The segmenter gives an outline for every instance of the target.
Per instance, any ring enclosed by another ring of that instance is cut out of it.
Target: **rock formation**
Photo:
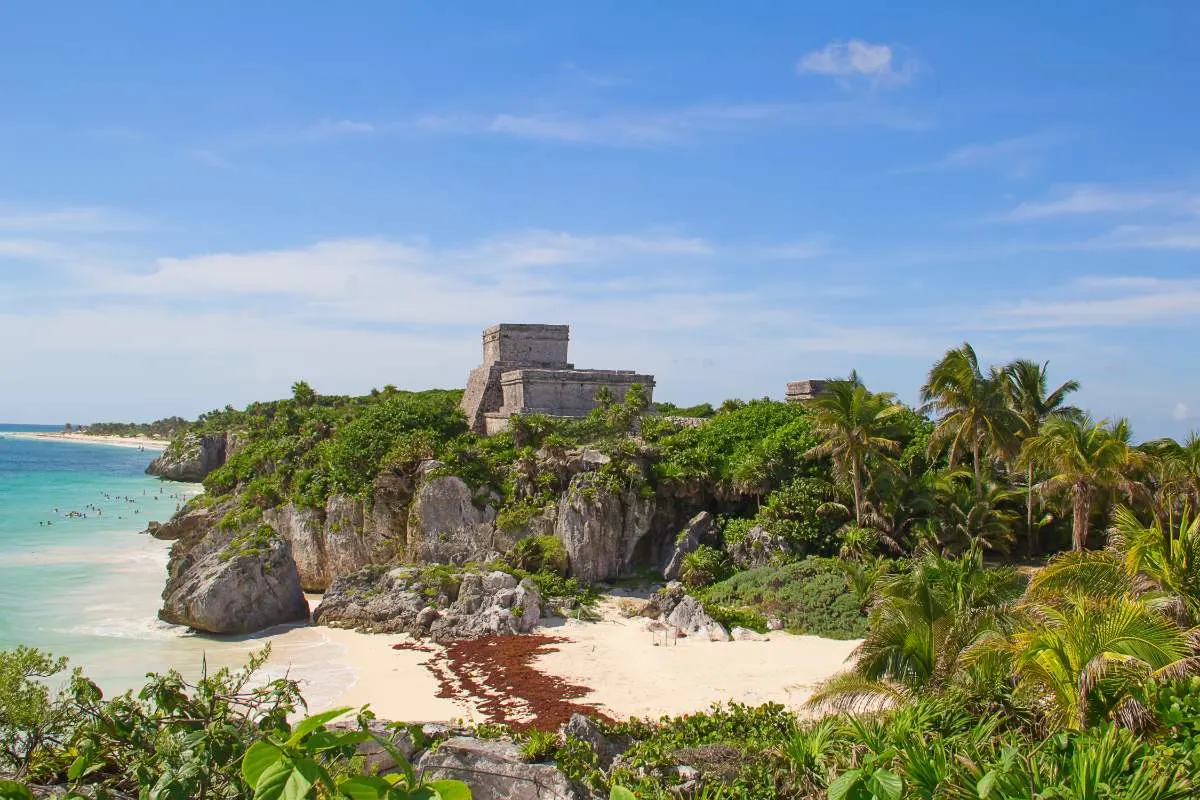
[[[575,476],[558,503],[554,533],[563,543],[567,551],[570,574],[585,582],[593,582],[615,578],[632,570],[635,552],[645,535],[649,532],[654,510],[654,498],[644,496],[636,490],[619,491],[606,484],[597,473],[587,472]]]
[[[464,563],[471,560],[484,560],[494,553],[494,522],[496,515],[494,507],[477,499],[476,494],[462,479],[454,476],[443,476],[425,480],[419,488],[412,502],[408,516],[406,551],[409,559],[418,563]]]
[[[171,480],[183,482],[200,482],[211,472],[224,464],[227,457],[228,439],[226,434],[199,435],[188,433],[179,442],[174,442],[146,468],[146,473]]]
[[[443,570],[400,567],[389,570],[372,567],[336,579],[314,612],[314,622],[335,627],[345,627],[376,632],[406,632],[420,636],[428,635],[439,641],[527,633],[537,624],[542,612],[542,599],[533,585],[503,572],[453,574]]]
[[[266,527],[236,536],[214,527],[199,539],[180,539],[172,545],[168,579],[159,616],[165,621],[210,633],[248,633],[282,623],[307,619],[308,611],[290,545]]]
[[[483,740],[466,737],[454,737],[425,752],[418,761],[418,770],[426,780],[455,779],[470,784],[473,800],[583,800],[588,796],[552,764],[528,763],[522,756],[520,747],[512,742],[500,740]]]
[[[729,545],[728,549],[731,559],[741,568],[752,568],[766,566],[778,562],[792,553],[791,546],[784,537],[770,534],[762,525],[753,526],[740,540]]]
[[[701,544],[710,543],[715,540],[716,532],[716,523],[711,513],[704,510],[691,519],[676,539],[671,556],[663,570],[663,576],[666,581],[673,581],[678,580],[685,556],[698,549]]]

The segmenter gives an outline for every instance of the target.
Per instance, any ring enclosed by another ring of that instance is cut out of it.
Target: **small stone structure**
[[[798,380],[786,384],[786,395],[785,399],[789,402],[800,402],[810,400],[827,392],[827,380],[819,379]]]
[[[461,405],[473,430],[487,435],[505,430],[512,414],[541,413],[552,416],[575,417],[585,416],[596,407],[596,392],[604,386],[618,402],[635,382],[643,387],[648,401],[652,400],[654,376],[623,370],[580,370],[567,361],[569,325],[499,324],[483,330],[483,363],[471,371]]]

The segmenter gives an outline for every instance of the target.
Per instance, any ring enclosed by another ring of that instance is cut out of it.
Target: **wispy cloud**
[[[798,73],[822,75],[843,79],[866,79],[876,86],[896,86],[911,82],[917,71],[916,63],[911,60],[899,60],[891,45],[875,44],[856,39],[845,41],[834,41],[822,48],[805,54],[797,64]]]
[[[1025,300],[985,310],[979,316],[981,327],[1002,330],[1025,330],[1043,328],[1075,328],[1120,327],[1147,325],[1194,325],[1196,318],[1195,309],[1200,306],[1200,279],[1172,279],[1142,276],[1119,276],[1081,279],[1065,289],[1056,290],[1057,295]]]
[[[85,233],[89,234],[116,233],[145,230],[152,225],[148,219],[139,215],[107,208],[86,206],[36,210],[22,209],[0,205],[0,231],[27,233]]]
[[[609,89],[619,87],[630,83],[626,79],[613,75],[600,72],[582,67],[574,62],[564,63],[561,69],[562,75],[569,79],[597,89]]]
[[[896,173],[920,172],[977,168],[1000,170],[1013,178],[1024,178],[1034,173],[1043,163],[1049,151],[1070,141],[1072,137],[1061,131],[1044,131],[990,142],[968,144],[951,151],[941,158],[928,163],[895,169]]]
[[[226,168],[234,166],[236,155],[259,149],[317,144],[343,139],[363,138],[384,132],[393,126],[368,121],[334,117],[324,117],[308,123],[289,125],[278,125],[233,135],[193,148],[188,152],[191,157],[209,166]]]
[[[429,114],[418,117],[415,124],[418,129],[430,134],[497,135],[522,139],[619,147],[656,147],[685,144],[709,135],[724,134],[776,127],[815,128],[876,127],[904,130],[923,130],[931,125],[930,120],[921,115],[880,102],[839,102],[787,103],[761,103],[701,105],[665,110],[622,111],[591,115],[560,113]]]
[[[1011,221],[1028,221],[1070,216],[1131,213],[1153,211],[1191,215],[1200,213],[1200,194],[1188,191],[1135,190],[1092,184],[1086,184],[1067,189],[1048,199],[1021,203],[1004,217]]]

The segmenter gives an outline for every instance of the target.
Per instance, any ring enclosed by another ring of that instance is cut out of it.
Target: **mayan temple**
[[[515,414],[539,413],[562,417],[583,417],[596,407],[596,392],[604,386],[620,402],[633,384],[641,384],[649,401],[653,398],[654,376],[626,370],[576,369],[568,360],[569,325],[520,324],[503,323],[483,330],[483,362],[470,373],[462,405],[472,430],[486,435],[506,430],[509,417]]]

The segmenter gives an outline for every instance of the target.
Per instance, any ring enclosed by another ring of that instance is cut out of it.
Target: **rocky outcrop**
[[[473,800],[584,800],[587,795],[552,764],[527,763],[522,757],[520,747],[514,743],[500,740],[482,740],[465,737],[453,737],[422,755],[418,763],[418,771],[426,780],[453,779],[469,783]]]
[[[159,613],[160,619],[210,633],[248,633],[282,623],[307,619],[308,608],[288,542],[276,535],[268,528],[262,527],[235,537],[215,528],[198,541],[179,540],[172,547],[168,581],[163,593],[163,606]]]
[[[641,610],[641,615],[654,619],[664,618],[670,615],[675,608],[687,595],[685,587],[679,581],[672,581],[652,595],[648,602]]]
[[[664,621],[690,637],[722,642],[731,640],[727,630],[722,625],[711,618],[704,610],[703,606],[694,597],[686,596],[670,613]]]
[[[767,566],[784,560],[793,552],[785,537],[770,534],[762,525],[751,527],[744,537],[728,546],[730,557],[739,568],[747,569]]]
[[[390,563],[398,557],[402,549],[393,532],[378,525],[366,526],[363,503],[355,498],[343,495],[332,495],[323,509],[302,508],[290,503],[264,512],[263,521],[290,542],[302,585],[306,591],[325,591],[336,577],[354,572],[372,563]]]
[[[473,560],[485,561],[495,553],[494,534],[495,509],[485,502],[480,502],[475,493],[462,479],[454,476],[442,476],[425,479],[417,490],[408,513],[407,545],[406,552],[408,559],[417,563],[447,563],[460,564]]]
[[[541,617],[542,599],[533,585],[503,572],[452,574],[443,570],[402,567],[389,570],[372,567],[336,579],[313,614],[314,623],[377,632],[406,632],[419,636],[427,635],[439,641],[477,638],[490,635],[509,635],[530,632]]]
[[[599,723],[587,716],[577,713],[572,715],[561,731],[564,737],[571,737],[587,744],[597,756],[597,766],[601,769],[607,771],[618,757],[628,750],[633,740],[629,735],[611,735],[605,734]]]
[[[146,473],[171,480],[183,482],[200,482],[211,472],[224,464],[227,456],[227,435],[223,433],[200,436],[196,434],[188,433],[181,439],[171,443],[166,450],[147,467]]]
[[[685,556],[699,548],[701,544],[710,543],[715,540],[716,528],[715,521],[711,513],[703,511],[692,518],[684,529],[677,537],[669,560],[663,569],[663,578],[669,581],[674,581],[679,579]]]
[[[231,506],[231,502],[209,506],[185,506],[183,510],[164,523],[153,521],[149,523],[146,532],[155,538],[167,541],[183,539],[194,539],[202,536],[214,527]]]
[[[615,578],[632,570],[639,545],[650,529],[655,500],[634,491],[614,491],[596,473],[586,472],[574,476],[567,491],[559,500],[554,532],[567,549],[570,574],[583,582],[594,582]]]

